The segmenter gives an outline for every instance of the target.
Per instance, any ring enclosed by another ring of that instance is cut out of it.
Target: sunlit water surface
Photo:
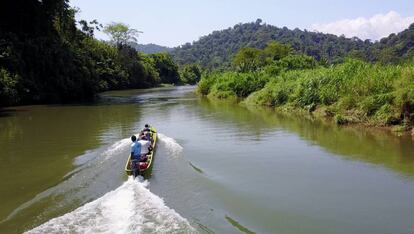
[[[120,91],[105,93],[98,104],[61,106],[29,106],[10,108],[0,111],[0,233],[131,233],[309,233],[414,233],[414,141],[408,137],[396,137],[383,132],[338,127],[317,121],[279,115],[270,110],[247,107],[231,103],[208,101],[195,95],[193,86],[161,89]],[[147,181],[137,181],[127,177],[123,170],[129,150],[129,136],[138,132],[145,123],[150,123],[158,129],[160,135],[152,177]]]

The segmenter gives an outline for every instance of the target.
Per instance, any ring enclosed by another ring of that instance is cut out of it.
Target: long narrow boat
[[[145,163],[147,164],[140,165],[140,170],[139,174],[143,176],[145,178],[149,178],[147,177],[151,176],[154,158],[156,149],[157,137],[157,133],[155,128],[153,127],[151,127],[151,131],[152,147],[153,149],[150,154],[147,155],[148,157],[147,161]],[[131,168],[131,155],[129,155],[125,167],[125,171],[128,176],[135,174],[132,172],[134,172]]]

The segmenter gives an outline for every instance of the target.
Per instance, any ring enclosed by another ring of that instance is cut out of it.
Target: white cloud
[[[364,39],[378,40],[384,37],[388,36],[392,33],[397,33],[402,31],[407,28],[410,24],[414,23],[414,16],[408,17],[402,17],[396,11],[391,11],[386,14],[379,14],[375,15],[369,18],[360,17],[355,19],[345,19],[329,23],[314,24],[311,26],[311,30],[338,35],[344,35],[347,37],[353,37],[355,36]]]

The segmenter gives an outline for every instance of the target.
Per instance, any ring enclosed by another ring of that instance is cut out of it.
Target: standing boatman
[[[138,174],[139,176],[139,163],[141,155],[141,145],[138,141],[137,143],[137,139],[135,135],[132,135],[131,138],[132,143],[131,146],[131,156],[130,154],[131,162],[131,168],[133,171],[134,179]]]

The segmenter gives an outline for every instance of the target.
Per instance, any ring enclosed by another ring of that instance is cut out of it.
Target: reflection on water
[[[320,120],[291,115],[276,113],[270,109],[250,106],[238,106],[231,102],[213,101],[202,99],[198,102],[204,109],[207,113],[214,113],[219,116],[216,120],[222,122],[227,121],[240,130],[235,133],[238,138],[248,138],[254,136],[254,140],[259,141],[275,131],[283,129],[283,131],[292,133],[311,143],[322,147],[326,150],[346,159],[360,160],[380,165],[404,175],[414,176],[414,141],[410,136],[398,137],[385,131],[372,129],[363,129],[356,127],[343,127],[328,123]]]
[[[385,132],[348,127],[340,127],[321,121],[280,114],[268,109],[242,106],[234,103],[212,101],[198,97],[192,92],[194,87],[179,87],[145,90],[130,90],[105,93],[97,105],[79,106],[34,106],[13,108],[0,112],[0,184],[1,218],[0,232],[19,232],[33,228],[55,217],[66,215],[35,230],[43,230],[78,213],[84,214],[90,206],[104,207],[106,212],[124,207],[111,203],[110,198],[119,191],[135,196],[148,194],[149,204],[162,196],[167,210],[172,209],[187,220],[200,232],[207,233],[405,233],[414,232],[412,220],[414,205],[411,201],[414,193],[414,143],[411,138],[393,136]],[[145,123],[150,123],[157,128],[161,136],[155,159],[153,174],[148,187],[152,194],[134,189],[126,189],[123,167],[128,153],[129,139]],[[83,223],[101,222],[105,215],[84,216]],[[72,230],[83,230],[84,226],[76,226],[76,219],[70,219]],[[128,211],[128,217],[138,217],[147,210],[143,209],[135,215]],[[145,223],[141,223],[147,232],[156,231]]]

